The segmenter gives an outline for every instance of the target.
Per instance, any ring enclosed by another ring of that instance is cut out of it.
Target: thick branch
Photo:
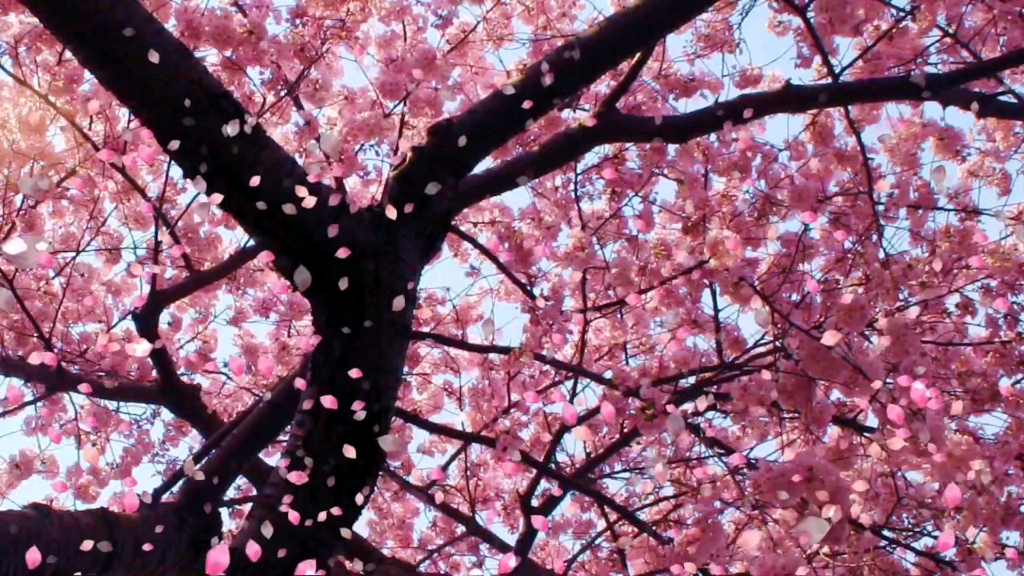
[[[249,234],[292,263],[329,257],[327,237],[328,212],[343,215],[343,211],[326,209],[332,190],[320,183],[310,183],[300,165],[257,124],[253,126],[245,109],[209,71],[138,0],[83,0],[69,3],[59,0],[24,0],[24,4],[51,34],[67,46],[81,64],[146,126],[186,175],[209,193],[219,192],[224,197],[218,206],[234,217]],[[301,184],[317,201],[314,209],[304,209],[296,187]],[[289,278],[293,267],[277,259],[276,263]],[[261,179],[252,185],[254,175]]]
[[[459,114],[432,126],[426,142],[389,183],[383,202],[400,208],[407,203],[424,203],[423,195],[431,181],[446,186],[466,177],[477,164],[528,128],[531,123],[551,112],[563,101],[575,95],[624,62],[713,7],[717,0],[642,0],[609,16],[585,32],[560,45],[526,68],[523,74]],[[451,187],[438,194],[436,210],[423,211],[428,216],[452,216],[462,209],[461,190]]]
[[[949,72],[920,75],[906,75],[814,85],[787,85],[775,90],[745,94],[736,98],[684,114],[660,117],[608,113],[592,126],[581,125],[562,131],[531,151],[523,153],[494,167],[468,176],[458,186],[457,209],[462,210],[476,203],[514,189],[523,183],[546,175],[577,159],[598,146],[615,143],[658,141],[673,144],[682,144],[727,128],[779,114],[794,114],[854,105],[893,102],[933,102],[974,112],[977,117],[1024,121],[1024,105],[995,98],[989,95],[962,87],[997,72],[1024,65],[1024,47],[991,59],[967,65]]]
[[[41,504],[32,504],[21,510],[0,511],[0,523],[3,527],[3,535],[0,539],[0,574],[7,576],[31,576],[43,574],[165,574],[172,576],[187,574],[202,564],[206,551],[191,544],[195,542],[207,542],[221,532],[220,516],[212,515],[200,521],[182,514],[170,506],[145,507],[136,514],[118,514],[102,508],[76,511],[55,509]],[[33,546],[40,556],[42,567],[28,570],[26,555]],[[141,552],[146,544],[153,547],[146,552]]]

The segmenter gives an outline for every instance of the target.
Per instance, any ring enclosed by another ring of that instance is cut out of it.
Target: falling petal
[[[33,570],[42,564],[42,560],[41,551],[34,545],[26,551],[25,560],[27,566],[29,570]]]
[[[955,483],[951,483],[946,486],[942,496],[945,506],[950,509],[954,508],[960,504],[962,500],[962,491]]]
[[[562,406],[562,417],[566,425],[575,426],[578,419],[578,413],[574,405],[568,402],[564,402]]]
[[[352,446],[348,444],[344,444],[342,452],[345,457],[351,459],[355,459],[357,456],[356,449]]]
[[[302,485],[308,482],[309,478],[305,472],[299,471],[290,471],[286,477],[288,481],[296,485]]]
[[[240,358],[234,356],[229,358],[228,363],[230,372],[236,377],[242,376],[245,370],[245,361]]]
[[[529,391],[523,394],[523,398],[525,401],[532,404],[540,402],[540,396],[534,391]]]
[[[245,549],[245,553],[251,562],[256,562],[261,558],[262,550],[259,544],[252,540],[249,540],[246,545]]]
[[[602,401],[600,408],[601,415],[608,424],[613,424],[616,419],[616,411],[614,407],[611,403],[607,401]]]
[[[206,574],[210,576],[216,576],[224,574],[230,562],[230,552],[227,544],[219,544],[211,549],[206,555],[205,566]]]
[[[353,368],[348,371],[348,376],[353,379],[358,379],[362,377],[363,375],[362,371],[358,368]]]
[[[296,568],[294,574],[297,576],[309,576],[317,574],[316,559],[308,559],[299,563]]]
[[[830,347],[834,346],[842,340],[843,336],[841,333],[835,330],[827,330],[823,335],[821,339],[821,344]]]
[[[741,549],[751,553],[756,553],[758,550],[764,534],[759,530],[745,530],[737,536],[736,545]]]
[[[886,413],[888,418],[897,425],[902,426],[905,421],[905,412],[903,408],[895,404],[889,404],[886,408]]]
[[[140,506],[140,499],[134,491],[128,491],[123,498],[123,504],[124,512],[131,514],[137,512]]]
[[[507,553],[500,559],[498,567],[499,574],[507,574],[513,571],[520,560],[512,553]]]
[[[935,186],[942,186],[945,182],[947,174],[945,167],[941,165],[938,165],[932,168],[930,176],[932,181]]]
[[[99,466],[100,452],[91,444],[87,444],[82,451],[83,459],[88,463],[94,466]]]
[[[308,269],[304,266],[300,265],[296,270],[293,277],[293,280],[298,291],[302,292],[309,288],[312,282],[312,278]]]
[[[332,395],[325,395],[320,397],[320,401],[322,405],[326,408],[330,410],[336,410],[338,407],[338,402],[336,398]]]
[[[807,516],[794,529],[795,535],[804,542],[806,546],[813,546],[822,540],[831,527],[831,524],[825,519],[815,516]]]
[[[402,447],[402,443],[396,436],[388,434],[378,438],[379,445],[388,453],[398,452]]]
[[[405,308],[405,297],[402,295],[398,295],[400,296],[395,297],[392,303],[392,311],[398,312]]]
[[[936,545],[936,550],[941,553],[943,553],[953,548],[955,544],[955,534],[951,528],[947,527],[941,534],[937,540]]]
[[[549,528],[549,523],[548,519],[543,516],[539,515],[532,515],[531,518],[531,525],[537,530],[541,532],[546,532]]]
[[[274,531],[273,527],[269,521],[264,521],[261,526],[261,533],[267,540],[271,539]]]

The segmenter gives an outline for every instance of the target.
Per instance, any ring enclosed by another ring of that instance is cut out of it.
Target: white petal
[[[293,280],[298,290],[302,292],[308,289],[312,281],[311,273],[305,267],[300,265],[296,270],[293,276]]]

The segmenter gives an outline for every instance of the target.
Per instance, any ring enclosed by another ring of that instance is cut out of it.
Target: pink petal
[[[541,532],[546,532],[549,527],[549,521],[544,516],[538,515],[532,515],[531,518],[531,525],[537,530]]]
[[[261,556],[262,550],[259,544],[252,540],[249,540],[246,545],[245,549],[245,553],[249,560],[253,562],[257,562]]]
[[[336,398],[332,395],[325,395],[320,397],[320,401],[322,405],[326,408],[330,410],[334,410],[338,409],[338,402]]]
[[[363,377],[363,372],[358,368],[353,368],[348,371],[349,378],[356,379]]]
[[[508,574],[515,568],[518,563],[518,558],[512,553],[507,553],[500,559],[498,567],[499,574]]]
[[[962,500],[962,490],[954,483],[949,483],[945,489],[942,497],[945,504],[950,509],[954,508],[960,504]]]
[[[813,278],[806,278],[805,285],[808,291],[812,294],[818,294],[820,291],[820,286],[818,282]]]
[[[292,471],[287,474],[286,478],[292,483],[296,485],[301,485],[307,483],[309,479],[308,474],[304,472],[300,471]]]
[[[611,403],[607,401],[602,401],[600,408],[600,412],[605,421],[609,424],[615,423],[616,418],[616,411],[614,407]]]
[[[926,389],[921,385],[919,383],[915,382],[910,391],[910,397],[919,408],[924,408],[927,404],[929,400]]]
[[[298,390],[305,391],[307,386],[307,382],[301,378],[295,378],[294,383],[294,387]]]
[[[945,552],[953,548],[955,543],[955,534],[951,528],[946,528],[939,537],[936,544],[936,549],[941,553]]]
[[[523,394],[523,399],[528,403],[532,404],[540,402],[540,396],[534,391],[529,391]]]
[[[357,400],[355,401],[354,401],[351,407],[352,412],[353,411],[358,411],[362,410],[365,406],[365,402],[361,400]]]
[[[905,421],[905,412],[902,407],[895,404],[889,404],[886,409],[887,416],[891,421],[897,425],[903,425]]]
[[[433,468],[430,473],[430,479],[434,481],[438,481],[438,482],[446,480],[446,473],[443,469],[439,468]]]
[[[298,525],[301,521],[300,515],[297,511],[293,509],[288,509],[287,515],[289,522],[294,525]]]
[[[235,377],[239,377],[243,375],[245,370],[246,365],[244,360],[237,357],[231,356],[228,361],[229,370]]]
[[[625,300],[628,305],[633,306],[638,306],[642,301],[642,297],[636,293],[632,293],[627,296]]]
[[[297,576],[302,576],[315,575],[317,571],[316,563],[316,559],[308,559],[299,563],[296,568],[294,574]]]
[[[274,363],[272,359],[266,356],[260,356],[257,362],[257,368],[262,376],[267,377],[273,375],[274,371]]]
[[[1010,307],[1010,302],[1004,297],[1000,297],[993,302],[993,307],[999,311],[1004,313],[1008,311]]]
[[[97,153],[97,158],[104,162],[110,162],[116,159],[118,156],[114,151],[104,148]]]
[[[830,347],[834,346],[842,340],[843,336],[841,333],[835,330],[827,330],[823,335],[820,341],[823,345]]]
[[[41,553],[37,547],[34,545],[25,552],[25,561],[29,570],[33,570],[42,564],[42,557]]]
[[[575,425],[578,419],[578,413],[575,407],[569,402],[562,403],[562,417],[566,425],[573,426]]]
[[[128,491],[123,498],[123,504],[124,512],[131,514],[137,512],[140,506],[140,499],[134,491]]]
[[[227,544],[219,544],[213,548],[207,553],[205,563],[205,570],[207,575],[216,576],[224,574],[230,562],[230,553]]]
[[[138,157],[144,162],[151,166],[158,156],[158,149],[145,145],[140,145],[138,151]]]

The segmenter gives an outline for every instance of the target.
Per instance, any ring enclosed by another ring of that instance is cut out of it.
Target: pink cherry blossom
[[[937,553],[965,574],[1000,564],[1021,571],[1014,526],[1024,388],[1019,306],[1024,292],[1024,193],[1017,177],[1024,140],[1024,24],[1017,2],[822,0],[811,2],[616,1],[597,7],[565,2],[224,2],[119,2],[117,24],[96,0],[0,2],[5,67],[0,72],[0,278],[0,417],[6,423],[0,496],[14,503],[0,517],[12,530],[0,574],[46,573],[51,551],[58,564],[104,560],[111,573],[170,572],[174,545],[205,552],[207,572],[230,573],[229,560],[281,574],[329,571],[308,559],[314,541],[350,543],[339,570],[372,574],[386,556],[428,573],[723,574],[848,576],[929,570]],[[91,526],[103,506],[114,512],[102,534],[38,529],[46,504],[69,526]],[[223,519],[221,531],[192,530],[182,511]],[[168,515],[150,518],[158,486]]]

